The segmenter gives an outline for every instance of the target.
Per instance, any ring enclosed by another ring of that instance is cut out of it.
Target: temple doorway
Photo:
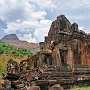
[[[48,85],[41,85],[40,88],[40,90],[48,90]]]
[[[52,56],[48,54],[45,54],[43,62],[47,65],[52,65]]]
[[[60,49],[59,52],[60,52],[61,64],[63,65],[67,63],[66,58],[67,60],[67,50]]]

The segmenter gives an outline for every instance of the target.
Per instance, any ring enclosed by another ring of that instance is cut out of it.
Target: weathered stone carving
[[[8,73],[15,74],[19,73],[18,72],[18,63],[15,61],[11,59],[7,62],[7,69]]]

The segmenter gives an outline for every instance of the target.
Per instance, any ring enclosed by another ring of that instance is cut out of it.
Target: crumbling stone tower
[[[79,24],[75,23],[71,24],[67,18],[63,15],[59,15],[61,16],[58,16],[56,20],[52,22],[50,29],[48,33],[48,35],[49,36],[45,37],[45,41],[41,43],[40,44],[41,49],[43,50],[47,50],[47,51],[51,50],[52,63],[50,60],[50,64],[56,65],[58,66],[67,64],[72,68],[77,64],[90,64],[89,59],[90,53],[88,51],[90,50],[87,50],[87,48],[90,49],[88,44],[90,44],[90,43],[87,44],[88,41],[90,41],[89,36],[90,35],[88,35],[83,31],[79,30],[78,25]],[[87,54],[88,52],[88,56]]]

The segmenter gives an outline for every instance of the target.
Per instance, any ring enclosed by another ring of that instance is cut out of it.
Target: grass
[[[89,86],[81,87],[76,87],[78,86],[72,88],[69,90],[90,90],[90,87]]]
[[[31,55],[32,54],[30,49],[18,48],[14,47],[3,42],[0,42],[0,54],[13,54],[17,56],[24,56]]]

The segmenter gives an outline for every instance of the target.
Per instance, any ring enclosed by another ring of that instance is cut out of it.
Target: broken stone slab
[[[25,86],[24,88],[16,89],[14,90],[27,90]]]
[[[48,89],[50,90],[64,90],[62,86],[59,85],[61,84],[57,84],[53,85],[53,86]]]

